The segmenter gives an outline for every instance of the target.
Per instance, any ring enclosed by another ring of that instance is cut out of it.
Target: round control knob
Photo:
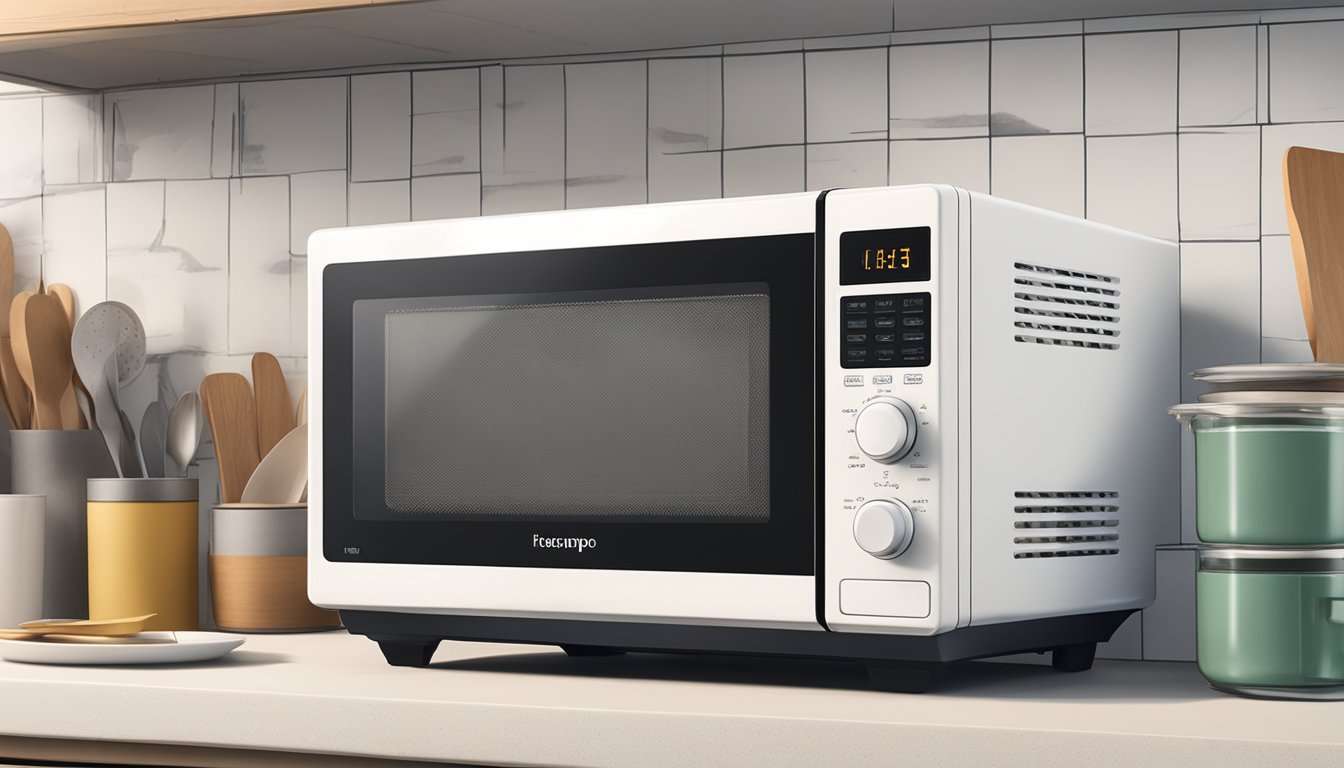
[[[856,513],[853,529],[855,540],[863,550],[880,559],[891,559],[899,556],[908,548],[913,536],[913,519],[908,508],[902,502],[889,500],[875,500],[864,504]]]
[[[909,453],[914,444],[916,436],[916,418],[913,410],[905,401],[896,398],[882,397],[869,402],[858,414],[854,428],[856,440],[861,451],[872,459],[884,463],[895,463]]]

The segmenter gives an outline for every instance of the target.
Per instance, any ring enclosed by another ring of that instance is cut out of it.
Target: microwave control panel
[[[929,343],[932,323],[930,293],[924,292],[843,297],[841,301],[840,337],[841,363],[844,368],[926,367],[930,364],[931,348]]]
[[[833,631],[928,635],[957,625],[957,508],[948,504],[944,388],[950,384],[947,336],[953,329],[948,265],[955,265],[958,244],[955,191],[936,189],[897,188],[884,190],[839,190],[825,198],[825,298],[821,309],[825,331],[825,470],[824,605],[826,626]]]

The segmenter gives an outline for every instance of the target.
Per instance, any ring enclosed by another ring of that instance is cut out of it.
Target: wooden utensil
[[[220,496],[223,503],[239,503],[244,488],[259,463],[256,406],[251,387],[245,377],[236,373],[217,373],[205,377],[200,388],[200,397],[213,435],[220,472]]]
[[[242,491],[241,503],[280,504],[298,504],[303,497],[307,483],[308,431],[305,425],[295,428],[279,442],[260,462]]]
[[[40,634],[56,634],[102,636],[127,636],[143,631],[147,622],[159,614],[152,613],[141,616],[95,620],[85,619],[47,619],[27,621],[20,624],[19,631]]]
[[[28,301],[36,294],[30,291],[23,291],[16,295],[11,302],[8,317],[11,332],[12,354],[22,391],[25,395],[23,405],[26,417],[20,416],[21,421],[26,422],[19,428],[28,428],[32,426],[31,392],[33,385],[33,374],[31,357],[28,348],[26,328],[26,313]]]
[[[279,362],[273,355],[264,352],[255,354],[252,359],[253,388],[255,393],[257,414],[258,456],[264,459],[270,452],[295,426],[293,406]]]
[[[26,406],[22,415],[15,408],[16,403],[27,403],[26,388],[22,383],[14,360],[10,338],[9,311],[0,311],[0,408],[12,428],[27,428]],[[14,258],[12,240],[6,228],[0,225],[0,310],[8,310],[2,302],[9,302],[13,294],[14,268]]]
[[[81,390],[87,393],[76,371],[72,376],[70,384],[61,399],[61,415],[64,429],[83,429],[88,427],[88,422],[80,405],[77,391]],[[60,302],[72,331],[76,324],[75,301],[72,289],[67,285],[57,283],[47,287],[47,294],[56,297]]]
[[[63,429],[62,400],[71,383],[74,368],[70,351],[70,331],[65,311],[56,297],[44,294],[34,294],[26,301],[24,327],[30,379],[25,376],[34,395],[35,407],[33,426],[38,429]]]
[[[1283,172],[1290,236],[1308,336],[1316,362],[1344,362],[1344,306],[1340,298],[1344,293],[1344,154],[1301,147],[1290,147],[1284,155]]]

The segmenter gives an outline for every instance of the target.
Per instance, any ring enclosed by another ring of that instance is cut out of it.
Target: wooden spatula
[[[1344,362],[1344,259],[1344,154],[1301,147],[1290,147],[1284,155],[1283,172],[1290,236],[1308,336],[1316,362]]]
[[[234,373],[219,373],[206,376],[200,387],[200,396],[205,414],[212,432],[220,471],[220,495],[222,503],[235,503],[241,500],[242,493],[259,462],[256,407],[251,387],[244,376]]]
[[[13,388],[21,385],[13,356],[10,336],[8,311],[0,311],[0,407],[11,428],[23,428],[28,425],[19,423],[11,405],[10,393]],[[0,224],[0,309],[4,309],[13,294],[14,268],[14,258],[12,240],[6,228]]]
[[[23,291],[16,295],[11,302],[8,314],[8,321],[11,333],[12,356],[18,378],[17,391],[24,393],[24,403],[10,403],[21,423],[19,427],[24,429],[34,426],[33,421],[35,414],[30,410],[32,405],[30,394],[34,383],[32,364],[28,349],[26,327],[26,313],[28,301],[36,294],[30,291]]]
[[[44,294],[33,294],[26,303],[24,327],[32,379],[31,387],[35,402],[34,427],[38,429],[63,429],[61,405],[62,399],[72,380],[73,368],[70,347],[70,330],[64,310],[56,297]]]
[[[272,448],[295,427],[293,406],[279,361],[270,353],[256,353],[252,359],[252,370],[257,412],[258,456],[263,459],[268,455]]]

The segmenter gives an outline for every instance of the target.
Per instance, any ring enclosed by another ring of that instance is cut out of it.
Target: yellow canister
[[[148,630],[193,630],[198,628],[198,485],[195,479],[180,478],[112,479],[89,479],[87,487],[89,607],[89,619],[122,618],[154,613],[158,614],[145,625]]]

